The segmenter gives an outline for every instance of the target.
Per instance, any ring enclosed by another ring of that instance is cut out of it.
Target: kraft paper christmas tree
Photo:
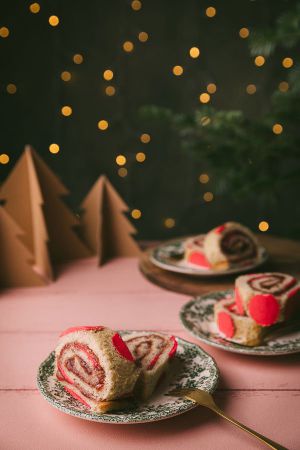
[[[107,178],[104,176],[100,176],[85,198],[81,205],[83,211],[81,220],[83,236],[93,254],[98,256],[98,264],[101,265],[106,261],[114,257],[131,256],[139,256],[141,252],[137,244],[134,240],[131,235],[137,232],[123,213],[128,212],[128,207],[124,202]]]
[[[0,287],[17,287],[39,285],[45,284],[42,274],[38,274],[38,268],[34,266],[34,261],[33,256],[22,242],[20,238],[23,234],[20,228],[4,209],[3,207],[0,207],[0,281]]]
[[[24,151],[14,168],[0,189],[0,197],[4,202],[4,209],[14,220],[25,233],[21,239],[34,258],[34,265],[42,276],[45,282],[50,282],[53,278],[52,264],[69,260],[88,256],[90,252],[81,241],[76,232],[76,227],[79,227],[79,221],[63,202],[61,197],[67,195],[68,191],[61,182],[38,155],[31,146],[26,146]]]

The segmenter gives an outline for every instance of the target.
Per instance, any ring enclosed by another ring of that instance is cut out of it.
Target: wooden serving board
[[[204,278],[180,274],[162,269],[153,264],[150,260],[151,247],[143,252],[139,262],[139,268],[142,273],[148,280],[165,289],[193,296],[200,295],[209,292],[233,288],[234,282],[236,275]],[[263,265],[256,270],[259,272],[281,272],[290,274],[300,279],[300,242],[267,235],[258,235],[259,242],[267,249],[269,256],[269,260]]]

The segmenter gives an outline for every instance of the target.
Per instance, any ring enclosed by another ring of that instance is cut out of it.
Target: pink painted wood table
[[[175,418],[155,423],[136,425],[112,425],[88,422],[66,415],[50,406],[39,393],[36,387],[36,373],[39,365],[54,348],[60,331],[73,325],[88,324],[104,324],[116,329],[158,330],[172,333],[192,342],[198,343],[182,329],[177,312],[190,297],[163,290],[151,284],[139,274],[136,258],[115,259],[100,269],[95,266],[95,260],[91,259],[78,261],[63,268],[57,281],[51,285],[43,288],[31,288],[2,291],[0,298],[0,336],[1,358],[0,383],[0,450],[50,450],[101,449],[106,450],[125,449],[174,450],[178,449],[233,450],[266,448],[261,444],[205,409],[200,407]],[[252,357],[228,353],[200,344],[203,348],[215,358],[221,373],[219,388],[215,395],[216,400],[226,412],[242,422],[290,449],[300,449],[300,354],[281,357]]]

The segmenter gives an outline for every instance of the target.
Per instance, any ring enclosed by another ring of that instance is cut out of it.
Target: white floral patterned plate
[[[184,260],[184,243],[187,238],[179,238],[174,240],[168,241],[152,249],[150,253],[150,259],[153,264],[163,269],[173,272],[200,277],[213,277],[244,273],[254,269],[265,263],[268,257],[268,253],[264,247],[259,246],[258,251],[258,255],[256,259],[242,264],[236,264],[225,270],[216,270],[198,267],[196,265],[189,263]]]
[[[265,356],[267,355],[272,356],[296,353],[300,352],[300,330],[291,332],[281,333],[279,329],[266,335],[264,345],[250,347],[236,343],[231,342],[223,338],[218,331],[214,319],[214,304],[218,301],[227,297],[232,297],[234,290],[227,290],[207,294],[197,297],[184,305],[180,312],[180,318],[183,325],[190,333],[201,341],[207,344],[227,351],[251,355]]]
[[[177,354],[172,362],[173,366],[169,377],[167,377],[154,394],[147,402],[138,404],[131,409],[103,414],[98,414],[93,412],[66,393],[54,375],[54,352],[52,352],[44,362],[39,367],[37,378],[37,384],[41,393],[50,404],[60,410],[66,413],[86,420],[100,422],[115,424],[130,424],[152,422],[168,418],[179,415],[195,407],[195,402],[166,395],[173,389],[183,387],[196,387],[210,392],[214,391],[217,385],[219,376],[219,372],[216,364],[212,357],[210,356],[199,347],[182,339],[177,338],[178,344]],[[124,335],[131,332],[128,331],[120,333]]]

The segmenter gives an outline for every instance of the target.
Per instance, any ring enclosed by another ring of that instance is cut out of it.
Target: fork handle
[[[284,447],[280,445],[260,434],[249,428],[231,417],[225,414],[220,408],[216,407],[210,407],[210,409],[239,428],[245,431],[251,435],[255,437],[272,449],[275,450],[289,450]]]

